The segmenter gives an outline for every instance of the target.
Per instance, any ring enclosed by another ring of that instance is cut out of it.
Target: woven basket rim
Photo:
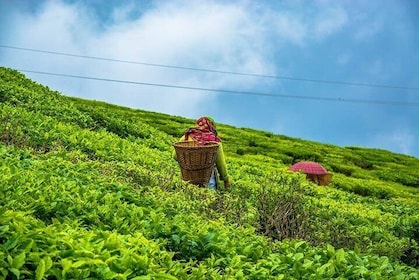
[[[206,144],[202,145],[197,145],[197,143],[193,141],[180,141],[173,143],[174,148],[175,147],[184,148],[193,148],[191,149],[200,148],[207,148],[212,147],[219,146],[219,143],[217,142],[210,142]],[[188,145],[185,145],[186,144]]]

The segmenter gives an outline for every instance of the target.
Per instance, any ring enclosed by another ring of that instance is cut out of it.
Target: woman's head
[[[213,119],[209,117],[200,117],[195,123],[196,127],[190,128],[186,130],[184,135],[186,141],[190,137],[192,137],[194,141],[203,145],[207,143],[217,142],[221,142],[221,140],[218,136]]]
[[[209,131],[217,135],[217,133],[214,121],[211,117],[206,116],[198,119],[195,123],[200,129],[205,131]]]

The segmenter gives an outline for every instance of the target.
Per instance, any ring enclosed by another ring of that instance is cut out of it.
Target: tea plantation
[[[232,187],[213,191],[182,182],[177,161],[172,159],[173,144],[195,120],[122,107],[100,102],[68,97],[28,79],[18,71],[0,67],[0,279],[326,279],[419,279],[419,159],[383,150],[327,145],[251,129],[219,124],[218,129],[224,145]],[[297,161],[317,161],[334,174],[332,183],[325,187],[308,182],[302,174],[289,172],[288,167]]]

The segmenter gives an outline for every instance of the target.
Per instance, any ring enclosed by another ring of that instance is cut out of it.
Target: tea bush
[[[17,71],[0,67],[0,279],[213,279],[336,279],[340,277],[351,279],[417,279],[419,191],[415,181],[419,164],[417,159],[380,150],[336,147],[250,129],[240,129],[220,123],[218,127],[223,140],[232,187],[214,192],[206,188],[198,188],[181,180],[177,163],[171,158],[172,144],[194,121],[179,117],[126,108],[99,102],[66,97],[27,79]],[[332,183],[326,187],[317,186],[305,180],[304,175],[287,171],[290,164],[302,160],[315,160],[335,172]]]

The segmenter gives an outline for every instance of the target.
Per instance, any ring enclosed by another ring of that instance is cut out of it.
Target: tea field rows
[[[419,159],[382,150],[353,147],[339,147],[246,128],[237,128],[223,123],[217,126],[224,144],[232,185],[230,189],[211,190],[194,186],[182,181],[177,163],[172,158],[173,144],[194,121],[176,116],[131,109],[101,102],[68,97],[28,79],[16,70],[0,68],[0,279],[417,279],[419,230]],[[301,160],[318,161],[335,175],[328,187],[321,187],[307,181],[302,174],[291,173],[287,170],[290,165]]]

